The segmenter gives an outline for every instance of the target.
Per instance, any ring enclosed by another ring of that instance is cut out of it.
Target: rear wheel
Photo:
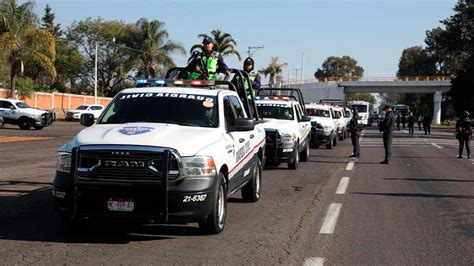
[[[297,142],[295,149],[295,154],[292,162],[290,163],[288,163],[288,168],[291,169],[295,170],[296,169],[300,159],[299,156],[299,145]]]
[[[211,212],[205,221],[199,222],[199,226],[202,231],[209,234],[217,234],[223,231],[225,227],[226,218],[227,214],[227,192],[225,184],[225,178],[223,174],[219,172],[219,181],[216,194]]]
[[[20,117],[19,124],[19,128],[23,130],[27,130],[31,128],[31,123],[29,119],[25,117],[21,118]]]
[[[261,159],[258,159],[257,164],[254,169],[253,175],[252,179],[248,182],[246,186],[242,188],[241,192],[242,194],[242,198],[247,202],[255,202],[259,200],[261,191],[261,182],[262,166],[260,160]]]
[[[307,162],[309,159],[310,155],[310,151],[309,140],[307,140],[306,143],[305,148],[301,153],[300,155],[302,163],[303,162]]]

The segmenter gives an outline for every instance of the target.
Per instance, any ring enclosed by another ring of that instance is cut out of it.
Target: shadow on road
[[[448,198],[467,199],[474,199],[474,196],[458,195],[453,195],[433,194],[413,193],[380,193],[360,192],[353,192],[350,194],[363,195],[380,196],[401,197],[409,197],[430,198]]]
[[[3,189],[0,193],[0,240],[7,240],[36,241],[46,242],[69,243],[93,243],[122,244],[135,241],[139,241],[162,240],[173,239],[177,236],[186,236],[203,235],[196,224],[184,225],[164,225],[160,224],[144,225],[140,225],[127,223],[107,222],[95,222],[87,223],[76,230],[71,230],[68,226],[64,225],[53,209],[51,194],[51,190],[48,183],[34,182],[1,181],[4,186],[6,183],[27,186],[33,184],[37,184],[48,185],[48,187],[29,191],[25,188],[12,190]],[[9,193],[1,192],[8,191]]]

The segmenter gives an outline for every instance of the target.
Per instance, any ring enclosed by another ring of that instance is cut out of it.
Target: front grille
[[[164,152],[158,152],[130,150],[87,150],[79,152],[77,170],[78,168],[78,176],[83,178],[103,180],[142,181],[155,181],[159,182],[164,175],[163,168]],[[175,155],[171,155],[171,162],[169,163],[168,180],[175,180],[179,175],[179,170],[178,161]]]

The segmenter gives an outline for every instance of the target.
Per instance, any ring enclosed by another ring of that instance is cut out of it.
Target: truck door
[[[227,132],[233,141],[234,149],[234,165],[229,171],[229,191],[235,190],[241,184],[250,177],[250,156],[247,156],[251,149],[250,135],[252,131],[247,132],[239,131]],[[245,118],[247,117],[238,97],[232,95],[224,97],[224,112],[226,128],[233,123],[236,118]]]

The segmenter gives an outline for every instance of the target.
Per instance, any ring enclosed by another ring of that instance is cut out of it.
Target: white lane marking
[[[342,204],[338,203],[331,203],[331,205],[330,205],[327,213],[322,226],[320,230],[320,234],[331,234],[334,232],[337,221],[340,211],[342,207]]]
[[[442,147],[434,143],[432,143],[430,144],[440,149],[442,149]]]
[[[349,183],[350,178],[348,177],[342,177],[338,186],[337,191],[336,189],[336,194],[345,194],[346,191]]]
[[[354,161],[349,161],[346,167],[346,170],[349,171],[353,170],[354,166]]]
[[[318,257],[309,257],[311,258],[307,258],[303,264],[303,266],[320,266],[324,265],[324,258]]]

